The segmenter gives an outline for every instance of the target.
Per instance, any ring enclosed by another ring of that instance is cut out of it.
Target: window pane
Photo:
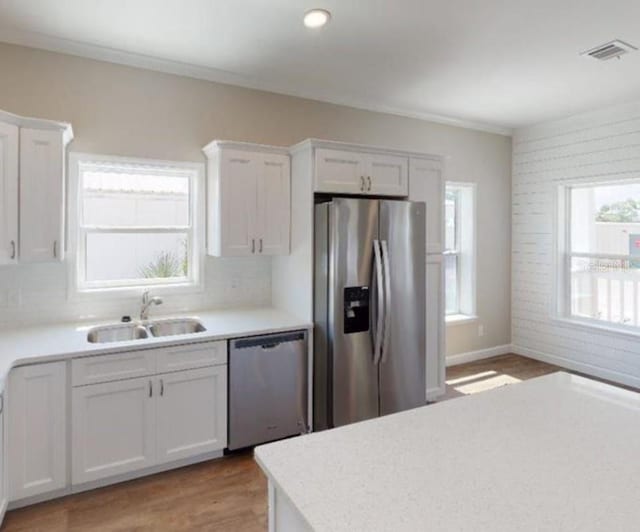
[[[445,281],[446,303],[446,314],[454,314],[459,313],[458,274],[458,261],[459,257],[456,255],[444,255],[445,265]]]
[[[189,178],[185,176],[173,176],[93,171],[83,171],[83,199],[82,208],[84,225],[96,225],[120,227],[127,226],[131,227],[140,226],[156,227],[161,226],[189,226]]]
[[[188,233],[121,234],[113,233],[88,233],[86,240],[86,278],[88,282],[138,280],[161,278],[168,280],[186,279],[188,275]]]
[[[640,282],[640,265],[635,262],[624,259],[610,259],[580,258],[572,257],[571,262],[570,282],[571,286],[571,311],[574,316],[597,319],[613,323],[621,323],[629,325],[640,325],[639,302],[638,297]]]
[[[457,211],[459,203],[459,191],[449,188],[447,188],[445,196],[445,250],[457,250]]]
[[[589,187],[576,187],[571,189],[571,247],[573,252],[628,255],[633,254],[640,254],[640,183],[601,185]]]

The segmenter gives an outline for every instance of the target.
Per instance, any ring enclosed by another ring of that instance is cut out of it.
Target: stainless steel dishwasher
[[[228,449],[234,450],[307,432],[308,422],[308,380],[307,331],[297,331],[264,336],[235,339],[230,342],[229,364]]]

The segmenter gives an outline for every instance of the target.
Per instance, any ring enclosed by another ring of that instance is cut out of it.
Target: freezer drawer
[[[307,367],[307,331],[296,332],[238,339],[230,341],[229,366],[229,418],[228,448],[232,450],[267,442],[306,432],[308,424],[307,415],[308,372]]]

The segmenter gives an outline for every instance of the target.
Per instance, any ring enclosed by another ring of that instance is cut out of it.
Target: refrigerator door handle
[[[383,319],[385,314],[384,301],[384,296],[383,271],[381,253],[380,243],[377,239],[373,241],[374,251],[375,265],[377,289],[377,316],[376,331],[374,345],[374,364],[379,364],[382,356]]]
[[[385,300],[384,304],[385,308],[384,317],[384,331],[381,358],[381,362],[386,362],[388,355],[389,340],[390,334],[390,320],[391,298],[391,289],[389,259],[389,254],[388,245],[386,240],[381,240],[381,246],[384,269],[384,292]]]

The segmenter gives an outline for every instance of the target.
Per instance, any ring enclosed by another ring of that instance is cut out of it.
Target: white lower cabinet
[[[41,494],[65,487],[67,479],[67,466],[66,421],[67,404],[66,397],[67,387],[65,362],[55,362],[16,368],[11,371],[9,379],[7,412],[9,500],[16,500]]]
[[[155,412],[156,405],[153,395],[153,378],[146,377],[73,388],[72,396],[72,482],[76,484],[95,480],[114,475],[126,473],[150,466],[155,463]]]
[[[72,479],[74,485],[136,471],[141,469],[222,449],[226,446],[226,365],[209,367],[106,383],[74,387],[72,395]]]
[[[6,467],[7,463],[5,453],[5,425],[4,400],[4,396],[0,395],[0,524],[2,521],[8,504],[7,487],[7,474]]]
[[[157,463],[163,463],[221,449],[226,446],[227,410],[227,366],[216,366],[207,368],[172,373],[159,376],[159,394],[157,400]]]

